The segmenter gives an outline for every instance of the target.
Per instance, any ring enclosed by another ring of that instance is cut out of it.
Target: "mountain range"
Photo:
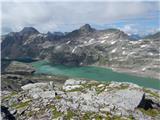
[[[76,66],[90,65],[113,68],[111,69],[122,72],[127,72],[144,76],[147,76],[155,78],[159,78],[158,74],[160,71],[159,57],[160,53],[159,54],[160,38],[160,32],[140,38],[136,36],[130,36],[118,29],[113,29],[97,30],[93,28],[88,24],[85,25],[74,31],[66,33],[57,32],[53,33],[49,32],[47,34],[41,33],[33,27],[25,27],[19,32],[12,32],[8,34],[0,36],[2,37],[1,48],[2,58],[14,59],[22,57],[28,57],[34,59],[43,60],[47,60],[53,63],[68,65],[78,65]]]

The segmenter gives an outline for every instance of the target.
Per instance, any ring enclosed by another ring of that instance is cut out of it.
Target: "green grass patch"
[[[51,109],[53,117],[52,115],[52,119],[54,119],[59,117],[63,114],[61,112],[57,111],[57,108],[53,105],[51,105],[47,106]]]
[[[67,110],[67,114],[64,116],[64,120],[69,120],[73,118],[75,114],[74,113],[73,111],[69,110]]]
[[[152,117],[154,117],[160,114],[160,111],[156,109],[150,109],[146,110],[142,108],[139,108],[139,109],[142,113]]]
[[[12,96],[9,95],[5,95],[7,96],[2,96],[2,101],[5,100],[11,99],[9,98]]]
[[[31,101],[30,99],[29,101],[17,103],[14,103],[10,106],[17,109],[22,108],[28,106],[28,105]]]
[[[95,81],[96,82],[89,82],[85,84],[83,84],[81,85],[85,88],[87,88],[91,89],[92,87],[96,87],[100,84],[99,83]]]
[[[109,112],[104,113],[106,114],[106,118],[104,119],[108,120],[112,120]]]
[[[102,116],[101,116],[98,114],[97,114],[94,116],[95,120],[102,120]]]
[[[121,90],[126,89],[130,86],[126,84],[121,84],[121,85],[113,87],[107,87],[108,91],[119,90]]]
[[[34,113],[32,112],[34,111],[29,111],[27,114],[28,117],[32,117]]]
[[[87,112],[82,116],[81,120],[87,120],[91,119],[91,115],[92,117],[94,113],[90,112]]]
[[[117,115],[111,116],[109,112],[104,113],[106,114],[106,116],[105,120],[134,120],[134,119],[133,115],[125,116],[119,116]]]
[[[96,87],[96,90],[97,94],[101,93],[102,92],[107,88],[103,87],[99,87],[101,88]]]
[[[122,120],[124,119],[120,116],[114,115],[112,118],[112,120]]]
[[[14,91],[8,95],[2,96],[2,100],[6,100],[11,98],[13,96],[18,94],[16,93],[18,92]]]
[[[144,88],[143,91],[146,93],[150,94],[151,96],[158,97],[159,99],[160,95],[159,94],[148,89]]]
[[[93,119],[98,120],[102,120],[104,118],[102,116],[94,112],[85,112],[82,116],[80,120],[92,120]]]
[[[70,90],[64,91],[67,92],[72,92],[81,91],[85,88],[83,87],[77,87],[79,88],[75,88]]]
[[[54,99],[58,99],[58,100],[62,98],[62,97],[58,95],[54,97],[56,98]]]
[[[130,120],[134,120],[134,119],[133,115],[130,115],[126,117]]]

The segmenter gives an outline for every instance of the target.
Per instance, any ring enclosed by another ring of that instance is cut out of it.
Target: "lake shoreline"
[[[159,89],[159,81],[158,79],[143,77],[145,76],[137,76],[129,73],[128,75],[125,71],[124,73],[118,72],[110,68],[108,70],[108,68],[93,66],[82,66],[80,67],[60,65],[56,64],[56,65],[48,63],[45,63],[45,61],[39,61],[37,62],[30,63],[36,68],[38,74],[39,73],[46,73],[50,75],[55,74],[53,75],[67,76],[73,78],[71,77],[78,78],[85,78],[94,80],[99,81],[109,81],[125,82],[129,82],[137,84],[141,86],[157,89]]]
[[[123,73],[133,75],[139,77],[143,77],[147,78],[145,77],[152,79],[156,79],[160,81],[160,74],[153,73],[149,73],[147,70],[147,72],[139,70],[138,68],[137,70],[133,69],[134,70],[127,68],[122,68],[118,67],[120,68],[116,67],[103,66],[95,65],[88,65],[91,66],[98,67],[108,69],[110,69],[114,71],[119,73]]]
[[[152,105],[149,110],[156,111],[155,116],[158,116],[159,104],[159,89],[148,88],[129,82],[128,83],[119,81],[120,82],[112,81],[104,81],[109,83],[103,83],[103,81],[91,80],[80,78],[67,77],[54,75],[50,75],[43,73],[38,75],[34,74],[37,70],[33,67],[36,65],[36,67],[45,68],[44,70],[53,70],[53,68],[56,70],[65,70],[70,72],[72,71],[77,72],[77,71],[86,73],[91,72],[91,75],[101,74],[97,77],[104,77],[100,75],[103,75],[107,70],[103,68],[89,66],[87,67],[68,67],[60,65],[49,65],[44,61],[34,62],[33,66],[30,63],[25,63],[14,61],[13,60],[6,70],[6,74],[2,74],[2,105],[6,108],[11,111],[16,118],[26,118],[26,120],[31,119],[33,114],[40,115],[34,110],[43,110],[39,113],[50,113],[48,117],[52,116],[58,113],[62,119],[64,112],[70,115],[71,112],[72,118],[81,117],[85,114],[92,113],[97,119],[97,114],[94,113],[100,113],[104,118],[108,118],[108,114],[110,119],[115,118],[120,111],[124,111],[119,115],[125,119],[130,118],[130,115],[135,116],[135,119],[142,119],[142,114],[141,109],[145,109],[146,104],[142,104],[149,100],[148,105]],[[155,118],[146,114],[144,118]],[[114,73],[111,69],[108,69],[109,74],[113,72]],[[102,115],[106,110],[107,114]],[[26,112],[22,115],[22,110]],[[14,109],[15,113],[12,112]],[[119,73],[116,74],[119,75]]]

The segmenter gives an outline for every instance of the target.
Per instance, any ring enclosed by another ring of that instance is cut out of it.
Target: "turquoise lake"
[[[139,85],[145,87],[157,89],[160,89],[160,80],[156,79],[141,77],[136,76],[128,74],[115,72],[110,69],[102,68],[101,67],[85,66],[80,67],[74,66],[69,66],[53,64],[49,64],[48,62],[44,61],[39,61],[37,62],[33,62],[31,63],[32,65],[36,70],[36,74],[43,73],[49,74],[52,75],[59,75],[71,77],[78,78],[84,78],[91,79],[99,81],[104,81],[108,82],[112,81],[123,82],[131,82]]]

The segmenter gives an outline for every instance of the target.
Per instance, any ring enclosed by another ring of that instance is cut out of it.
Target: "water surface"
[[[39,61],[37,62],[32,62],[33,68],[34,66],[36,70],[36,74],[39,73],[43,73],[55,75],[61,75],[65,76],[72,77],[84,78],[91,79],[99,81],[104,81],[108,82],[112,81],[123,82],[131,82],[137,84],[141,86],[158,89],[160,89],[160,80],[156,79],[141,77],[136,76],[128,74],[115,72],[110,69],[102,68],[101,67],[85,66],[80,67],[74,66],[69,66],[53,64],[49,64],[48,62],[44,61]]]

